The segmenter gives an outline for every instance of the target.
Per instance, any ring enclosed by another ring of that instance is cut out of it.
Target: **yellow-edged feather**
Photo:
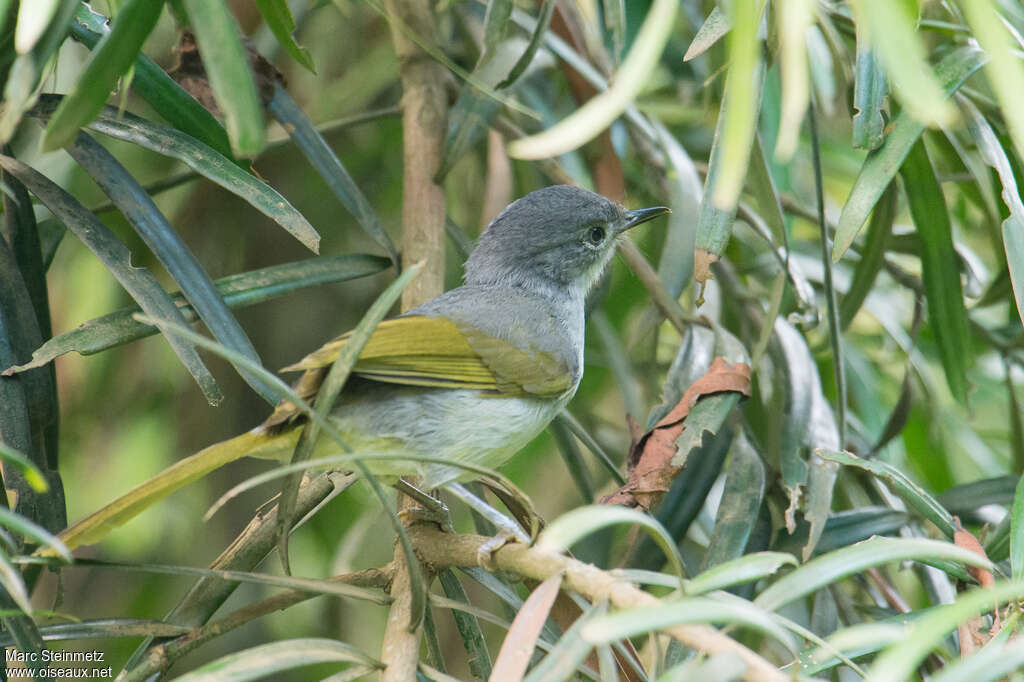
[[[572,375],[566,364],[547,353],[531,348],[523,349],[464,324],[458,324],[446,318],[411,315],[385,320],[378,325],[353,368],[354,375],[375,381],[415,386],[479,390],[486,395],[510,397],[558,397],[572,386]],[[304,399],[314,397],[325,374],[349,339],[350,334],[346,333],[281,371],[305,371],[295,386],[297,393]],[[274,426],[290,420],[296,413],[293,406],[283,402],[264,424]]]

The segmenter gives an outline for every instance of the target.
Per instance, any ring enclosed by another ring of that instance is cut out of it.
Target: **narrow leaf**
[[[947,560],[991,569],[991,562],[975,553],[950,543],[927,539],[920,539],[875,537],[857,544],[830,552],[814,559],[772,584],[754,600],[755,604],[769,610],[774,610],[836,581],[872,567],[908,560],[917,561]]]
[[[1009,539],[1010,549],[1010,560],[1013,579],[1018,580],[1024,575],[1024,476],[1022,476],[1016,490],[1010,514],[1010,535]]]
[[[228,136],[236,153],[242,156],[255,156],[262,148],[265,134],[262,109],[253,76],[235,19],[224,0],[182,0],[198,45],[214,97],[224,114]]]
[[[129,251],[109,229],[70,195],[35,170],[10,157],[0,156],[0,166],[14,175],[62,221],[104,264],[146,312],[161,323],[170,322],[185,324],[184,319],[171,299],[148,271],[132,266]],[[192,345],[167,334],[166,340],[196,380],[210,404],[217,404],[222,398],[219,388]]]
[[[563,574],[559,573],[545,580],[533,591],[520,608],[507,633],[497,657],[489,681],[522,679],[532,657],[538,638],[559,593],[563,578]]]
[[[689,61],[703,54],[721,39],[731,28],[730,19],[716,4],[698,30],[693,40],[689,46],[683,58],[684,62]]]
[[[900,167],[924,129],[924,125],[907,111],[902,111],[895,120],[884,144],[866,159],[842,210],[836,230],[832,253],[833,261],[838,261],[852,243],[875,205],[898,171]],[[956,91],[968,77],[980,68],[987,58],[985,53],[975,47],[960,47],[944,57],[935,68],[935,73],[947,96]]]
[[[882,268],[898,205],[898,187],[895,181],[889,184],[873,211],[862,251],[850,284],[840,303],[839,313],[841,329],[847,329],[874,285],[875,279]]]
[[[896,467],[878,459],[863,459],[846,452],[819,450],[818,454],[823,458],[847,466],[851,466],[870,472],[888,483],[896,494],[919,514],[936,525],[951,540],[956,529],[952,516],[938,501]]]
[[[873,150],[881,146],[885,138],[884,131],[885,120],[882,111],[883,101],[887,91],[887,85],[878,54],[869,42],[867,26],[861,22],[856,23],[856,68],[854,92],[854,106],[852,146],[860,149]]]
[[[675,542],[662,525],[648,515],[637,510],[617,506],[601,505],[592,505],[577,508],[559,517],[544,529],[538,539],[536,545],[541,550],[551,552],[562,552],[584,537],[603,528],[624,524],[635,525],[646,531],[657,543],[665,553],[680,579],[684,577],[682,560]]]
[[[137,145],[168,157],[175,158],[205,177],[239,197],[276,222],[312,251],[318,252],[319,236],[308,220],[275,190],[255,176],[240,168],[211,147],[173,128],[143,119],[128,113],[122,113],[112,107],[106,107],[89,126],[93,130]],[[33,114],[45,120],[58,105],[61,96],[43,95]]]
[[[511,157],[523,159],[540,159],[565,153],[578,148],[605,130],[633,101],[656,67],[672,29],[678,4],[675,0],[653,0],[647,16],[636,37],[628,54],[607,90],[592,98],[574,112],[551,128],[541,133],[513,141],[507,148]]]
[[[129,172],[104,148],[85,133],[81,133],[67,150],[77,163],[82,166],[110,198],[179,285],[184,295],[212,334],[219,342],[259,363],[259,357],[251,341],[225,304],[211,278],[150,197]],[[272,406],[276,403],[272,392],[258,378],[241,367],[235,366],[241,377]]]
[[[280,45],[284,47],[293,58],[312,73],[317,73],[309,50],[297,44],[293,36],[296,26],[293,16],[286,0],[256,0],[255,3],[263,18]]]
[[[722,130],[720,155],[711,162],[720,165],[709,203],[720,209],[729,210],[735,207],[742,189],[752,144],[756,130],[757,115],[759,108],[763,67],[760,56],[760,42],[756,34],[764,4],[755,0],[735,0],[730,6],[730,19],[732,26],[728,39],[730,61],[723,99],[721,114],[725,119]]]
[[[970,339],[960,276],[949,276],[958,272],[958,263],[952,237],[951,225],[943,194],[923,142],[919,139],[912,148],[901,169],[913,221],[922,243],[921,262],[929,320],[938,348],[948,385],[954,397],[963,404],[967,399],[967,369],[970,362]]]
[[[229,276],[214,281],[219,293],[229,308],[245,307],[286,295],[299,289],[332,282],[339,282],[376,274],[389,266],[390,261],[381,257],[357,254],[358,255],[321,256]],[[33,353],[31,362],[11,368],[15,373],[41,366],[64,354],[75,351],[83,355],[90,355],[153,335],[160,330],[136,320],[132,316],[140,311],[134,307],[120,310],[86,322],[47,341]],[[170,295],[189,324],[199,317],[179,292]]]
[[[543,0],[536,23],[527,46],[523,53],[513,66],[504,80],[497,84],[496,89],[508,88],[518,80],[531,64],[546,34],[555,6],[555,0]]]
[[[166,73],[163,69],[144,54],[139,54],[131,68],[134,74],[131,84],[132,90],[153,107],[156,112],[175,128],[211,147],[227,158],[233,158],[227,133],[215,117]],[[108,31],[108,19],[84,3],[71,3],[77,5],[71,28],[72,37],[93,49]]]
[[[109,32],[104,35],[92,52],[82,74],[78,77],[72,89],[53,114],[45,130],[42,145],[44,150],[50,151],[60,148],[73,142],[80,128],[89,122],[99,113],[118,81],[133,65],[146,39],[155,27],[163,8],[163,2],[159,0],[127,0],[120,8]]]
[[[400,261],[396,248],[389,235],[383,228],[377,215],[369,201],[342,164],[340,160],[301,109],[278,83],[274,91],[274,96],[269,105],[269,111],[285,128],[296,145],[328,186],[331,191],[352,214],[366,233],[384,249],[397,268]]]
[[[336,640],[320,638],[303,638],[279,641],[235,652],[208,663],[176,679],[180,682],[243,682],[250,680],[271,679],[286,671],[319,663],[350,663],[382,670],[385,665],[352,646]]]
[[[954,119],[955,111],[943,96],[941,78],[934,76],[927,62],[925,46],[917,29],[917,3],[893,2],[886,0],[857,0],[852,6],[858,27],[864,26],[871,46],[877,53],[893,85],[893,92],[908,113],[923,124],[948,125]]]

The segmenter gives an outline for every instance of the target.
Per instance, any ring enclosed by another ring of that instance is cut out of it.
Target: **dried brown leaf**
[[[704,396],[722,392],[737,392],[750,397],[750,366],[742,362],[731,365],[722,357],[716,357],[705,374],[689,387],[675,407],[647,433],[633,443],[628,459],[629,477],[626,483],[616,492],[601,501],[605,504],[617,504],[634,507],[639,506],[649,510],[666,493],[682,467],[673,465],[672,461],[677,452],[676,441],[685,429],[684,420],[698,400]]]

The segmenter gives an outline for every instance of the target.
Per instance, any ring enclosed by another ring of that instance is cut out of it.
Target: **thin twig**
[[[119,677],[122,682],[139,682],[166,671],[174,662],[207,642],[265,615],[287,608],[304,601],[322,595],[296,590],[287,590],[236,610],[226,616],[149,650],[148,654],[138,666]],[[391,566],[378,569],[368,569],[332,577],[328,581],[360,586],[384,588],[392,582]]]

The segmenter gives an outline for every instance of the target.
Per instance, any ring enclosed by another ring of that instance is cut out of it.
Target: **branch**
[[[446,212],[443,188],[434,182],[443,150],[446,124],[447,102],[445,87],[446,71],[418,45],[417,41],[430,45],[436,44],[433,12],[429,0],[387,0],[387,12],[399,65],[403,92],[401,103],[403,111],[403,223],[402,254],[403,268],[424,259],[427,266],[403,293],[402,308],[406,310],[441,294],[444,288],[445,224]]]
[[[119,677],[120,682],[141,682],[166,671],[174,662],[207,642],[265,615],[281,610],[315,597],[322,596],[321,593],[313,593],[296,590],[287,590],[236,610],[226,616],[158,646],[152,647],[139,665]],[[327,581],[366,587],[386,587],[392,580],[391,566],[386,566],[380,569],[368,569],[332,577]]]
[[[659,600],[630,583],[617,579],[610,573],[591,565],[559,555],[544,552],[518,543],[503,546],[492,555],[495,569],[512,572],[528,578],[543,580],[560,572],[564,573],[564,587],[582,595],[591,601],[598,601],[606,598],[615,606],[621,609],[659,604]],[[790,678],[768,660],[714,628],[706,625],[678,625],[664,629],[666,633],[691,648],[708,653],[731,653],[743,660],[747,667],[745,679],[755,682],[785,682]],[[426,525],[419,525],[408,529],[422,560],[436,569],[460,566],[477,566],[477,552],[488,539],[480,536],[447,534]]]

